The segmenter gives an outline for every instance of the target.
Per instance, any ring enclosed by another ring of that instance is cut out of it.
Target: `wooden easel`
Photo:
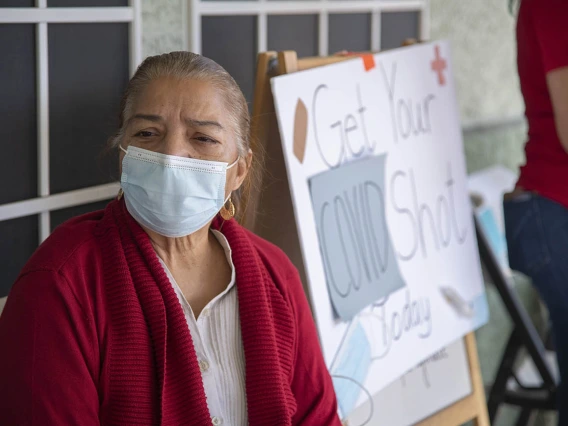
[[[294,215],[279,133],[270,83],[272,77],[330,64],[353,58],[353,56],[335,56],[298,59],[295,51],[261,53],[258,57],[255,92],[253,104],[253,120],[252,124],[253,148],[254,153],[264,153],[264,173],[259,187],[265,189],[253,191],[246,202],[247,212],[244,218],[244,225],[260,236],[276,244],[285,251],[300,272],[303,283],[306,283],[305,273]],[[476,426],[489,426],[489,421],[474,332],[464,338],[468,356],[472,387],[472,393],[456,403],[420,422],[419,426],[458,426],[472,420]]]

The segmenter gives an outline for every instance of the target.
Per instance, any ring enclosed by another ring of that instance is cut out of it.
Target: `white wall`
[[[496,163],[503,164],[516,171],[518,165],[524,162],[523,144],[525,140],[526,128],[523,120],[519,120],[524,112],[524,105],[520,91],[516,63],[515,19],[508,11],[507,0],[462,1],[448,0],[431,0],[431,39],[448,39],[452,42],[453,54],[453,62],[462,122],[465,128],[464,139],[468,170],[474,171]]]
[[[461,1],[448,0],[431,0],[431,33],[432,39],[446,38],[452,42],[453,52],[453,62],[463,122],[466,123],[473,120],[522,115],[524,107],[520,93],[516,65],[515,18],[509,14],[506,0]]]
[[[142,17],[143,19],[143,55],[144,57],[172,51],[182,50],[184,47],[184,38],[183,21],[188,18],[183,13],[182,1],[188,2],[191,0],[144,0],[143,5]]]

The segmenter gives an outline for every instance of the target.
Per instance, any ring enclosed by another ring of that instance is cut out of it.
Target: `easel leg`
[[[476,426],[491,426],[489,419],[486,413],[483,413],[478,417],[473,420],[473,425]]]

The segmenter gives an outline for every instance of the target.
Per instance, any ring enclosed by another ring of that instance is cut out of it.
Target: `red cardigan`
[[[0,416],[3,425],[18,425],[211,425],[204,389],[191,337],[182,309],[146,234],[127,212],[122,201],[113,201],[105,210],[76,218],[59,227],[39,248],[24,268],[9,295],[0,323]],[[249,424],[253,426],[282,425],[340,425],[332,382],[323,360],[313,320],[296,269],[279,249],[249,232],[232,220],[224,223],[222,230],[232,249],[236,275],[242,336],[246,363],[246,389]],[[213,225],[217,229],[221,221],[216,220]]]

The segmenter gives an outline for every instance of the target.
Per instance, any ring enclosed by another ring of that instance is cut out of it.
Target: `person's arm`
[[[550,97],[553,109],[556,131],[564,149],[568,153],[568,25],[568,1],[562,0],[550,0],[545,2],[541,1],[532,1],[527,11],[530,15],[536,32],[540,49]]]
[[[297,410],[293,418],[293,425],[304,426],[341,426],[337,411],[337,402],[331,378],[326,366],[321,350],[314,321],[298,274],[295,270],[288,280],[288,285],[292,307],[294,311],[297,330],[297,340],[294,373],[292,384],[292,391],[296,398]]]
[[[43,426],[76,425],[92,426],[99,425],[99,401],[95,379],[98,367],[94,359],[96,340],[93,335],[93,325],[91,320],[84,312],[63,276],[54,271],[37,271],[25,274],[14,284],[0,319],[0,423],[8,425],[39,425]]]
[[[568,154],[568,67],[561,67],[553,70],[547,73],[546,78],[554,114],[554,120],[557,134],[564,149]]]

